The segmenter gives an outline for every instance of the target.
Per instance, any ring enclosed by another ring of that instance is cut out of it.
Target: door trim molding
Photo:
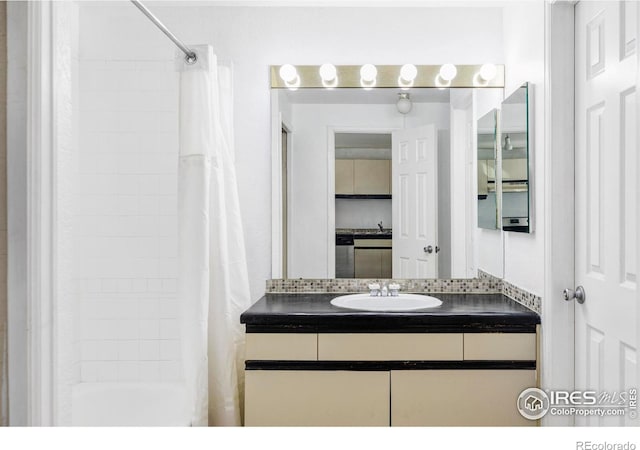
[[[26,277],[27,331],[27,422],[33,426],[69,425],[71,418],[71,390],[74,376],[71,367],[73,359],[73,310],[75,299],[72,288],[71,231],[70,220],[73,183],[73,155],[77,148],[74,132],[73,83],[75,72],[73,60],[77,47],[78,6],[73,2],[29,2],[28,9],[27,106],[27,153],[26,164],[27,184]]]
[[[27,147],[27,344],[28,390],[27,395],[29,424],[35,426],[52,425],[54,416],[53,395],[55,380],[53,370],[56,360],[52,345],[55,339],[56,319],[53,313],[55,301],[54,285],[56,268],[55,227],[55,182],[53,170],[56,150],[54,143],[54,92],[53,83],[54,53],[56,35],[53,24],[54,4],[47,2],[35,2],[28,5],[28,52]]]
[[[558,192],[574,193],[574,99],[575,91],[574,68],[575,39],[574,28],[574,5],[564,2],[545,3],[545,146],[544,215],[545,219],[544,292],[542,307],[541,372],[540,386],[544,389],[573,389],[575,368],[574,351],[574,302],[565,302],[562,297],[562,289],[574,286],[574,227],[575,195],[553,195]],[[573,426],[573,417],[547,416],[542,421],[543,425]]]

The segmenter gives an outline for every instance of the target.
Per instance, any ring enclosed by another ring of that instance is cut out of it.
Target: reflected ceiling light
[[[508,134],[506,134],[504,141],[504,148],[508,151],[509,151],[513,150],[513,146],[511,142],[511,140]]]
[[[455,78],[457,74],[457,69],[455,65],[448,63],[446,64],[445,64],[440,67],[439,76],[445,81],[449,82]]]
[[[412,103],[410,99],[410,94],[408,93],[399,93],[399,98],[396,104],[396,106],[399,112],[403,114],[406,114],[410,112],[412,108]]]
[[[482,65],[479,73],[480,77],[481,78],[486,81],[489,81],[493,79],[497,74],[497,67],[493,64],[490,63]]]

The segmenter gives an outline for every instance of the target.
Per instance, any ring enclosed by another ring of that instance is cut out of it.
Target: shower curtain
[[[179,246],[180,262],[179,285],[183,362],[188,405],[192,425],[241,425],[240,402],[243,391],[243,373],[244,335],[239,320],[240,313],[251,305],[243,231],[239,206],[233,151],[232,77],[230,67],[219,67],[211,45],[192,46],[198,57],[194,64],[187,64],[182,53],[177,59],[180,77],[179,124]]]

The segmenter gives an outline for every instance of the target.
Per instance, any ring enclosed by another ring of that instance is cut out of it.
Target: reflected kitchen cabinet
[[[391,195],[391,185],[390,181],[391,171],[391,160],[336,159],[335,184],[335,191],[336,195]]]
[[[490,192],[495,192],[495,161],[491,160],[484,160],[480,159],[478,162],[478,196],[486,196]]]
[[[335,164],[335,193],[338,195],[347,195],[354,194],[354,160],[336,159]]]
[[[390,183],[390,160],[354,160],[354,194],[391,194]]]

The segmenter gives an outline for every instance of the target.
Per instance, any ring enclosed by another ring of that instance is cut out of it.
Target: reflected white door
[[[438,278],[437,250],[437,131],[434,124],[416,128],[394,131],[392,135],[392,198],[393,220],[393,278]]]
[[[637,353],[636,348],[637,316],[636,291],[637,287],[636,242],[638,237],[636,183],[637,129],[636,101],[637,2],[599,2],[583,1],[576,5],[575,31],[576,35],[576,172],[576,242],[575,281],[586,290],[586,302],[575,305],[575,388],[611,392],[636,387]],[[635,423],[628,415],[620,417],[576,417],[576,425],[621,425]]]

